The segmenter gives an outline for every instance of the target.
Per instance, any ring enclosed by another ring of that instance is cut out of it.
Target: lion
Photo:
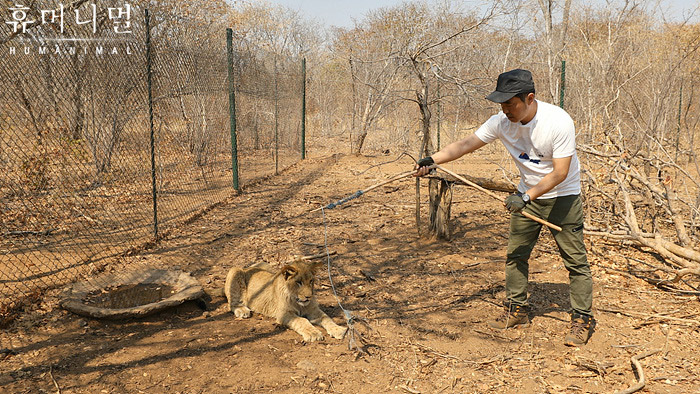
[[[323,340],[323,333],[313,325],[322,326],[332,338],[342,339],[347,331],[346,327],[339,326],[325,313],[320,309],[314,294],[314,275],[316,270],[321,263],[311,263],[297,260],[292,263],[285,265],[276,273],[263,264],[257,264],[247,268],[234,268],[229,271],[225,282],[224,293],[228,301],[230,310],[239,318],[249,318],[252,311],[276,319],[277,323],[292,329],[302,336],[305,342],[310,342]]]

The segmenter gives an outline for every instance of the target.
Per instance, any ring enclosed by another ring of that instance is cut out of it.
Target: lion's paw
[[[249,318],[251,315],[251,311],[248,307],[244,306],[240,307],[235,308],[234,313],[237,318]]]
[[[324,339],[322,332],[315,328],[313,330],[309,330],[301,334],[305,342],[309,342],[320,341]]]
[[[327,331],[333,338],[338,339],[342,339],[345,335],[348,329],[347,327],[337,326],[327,329]]]

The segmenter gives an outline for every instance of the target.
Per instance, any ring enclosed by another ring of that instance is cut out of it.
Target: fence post
[[[236,113],[235,94],[235,87],[233,61],[233,55],[232,40],[233,34],[231,28],[227,28],[227,52],[228,74],[229,107],[230,127],[231,149],[232,161],[233,187],[237,192],[239,189],[239,177],[237,145]]]
[[[302,107],[301,130],[301,158],[303,161],[306,157],[306,150],[305,146],[306,140],[306,58],[302,58]]]
[[[145,16],[146,38],[146,56],[147,78],[148,100],[149,121],[150,141],[151,176],[152,184],[153,215],[154,227],[154,236],[157,241],[158,238],[158,220],[157,197],[156,171],[155,160],[155,144],[154,131],[153,110],[152,87],[152,51],[151,44],[150,21],[150,14],[148,9],[145,9]]]
[[[560,91],[559,106],[564,109],[565,82],[566,65],[566,61],[562,60],[561,65],[561,80]]]

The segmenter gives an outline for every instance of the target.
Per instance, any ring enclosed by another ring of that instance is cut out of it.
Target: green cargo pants
[[[583,214],[581,200],[579,194],[554,198],[534,200],[524,208],[525,211],[561,227],[562,231],[551,230],[569,274],[570,286],[570,301],[573,312],[592,316],[592,277],[583,240]],[[542,225],[525,217],[520,213],[512,213],[510,221],[510,230],[505,271],[506,281],[506,295],[509,302],[515,305],[527,305],[528,271],[528,260],[539,236]]]

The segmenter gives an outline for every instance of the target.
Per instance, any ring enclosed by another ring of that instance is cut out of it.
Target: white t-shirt
[[[474,134],[486,144],[499,138],[515,161],[521,175],[521,179],[518,188],[519,192],[524,192],[533,187],[546,175],[553,171],[552,159],[572,156],[570,167],[566,179],[539,198],[551,198],[563,196],[580,194],[581,190],[580,181],[580,165],[576,152],[574,123],[570,116],[562,109],[554,105],[537,100],[537,111],[535,116],[531,121],[524,125],[519,122],[513,123],[501,112],[487,120]]]

